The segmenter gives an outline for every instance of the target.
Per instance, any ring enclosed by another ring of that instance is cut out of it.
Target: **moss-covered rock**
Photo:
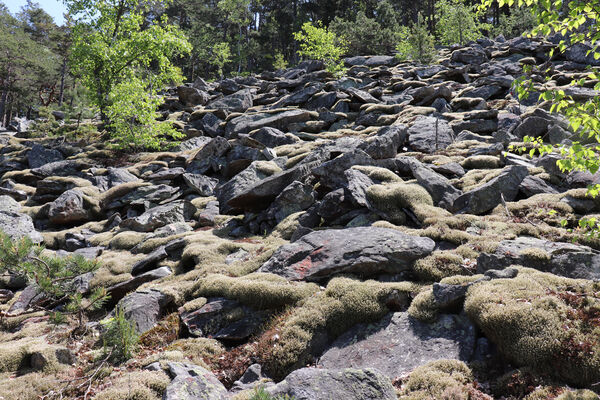
[[[600,285],[591,281],[563,278],[529,269],[520,268],[518,276],[513,279],[500,279],[474,284],[468,291],[464,307],[466,312],[483,331],[490,340],[496,344],[503,355],[518,365],[530,367],[574,385],[585,386],[598,382],[600,378],[600,344],[597,339],[600,334],[600,299],[598,295]]]

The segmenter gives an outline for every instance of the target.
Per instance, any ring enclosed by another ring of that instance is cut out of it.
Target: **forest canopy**
[[[193,81],[197,78],[212,79],[272,69],[283,66],[297,64],[300,60],[301,45],[294,35],[307,23],[321,24],[347,44],[344,55],[393,54],[409,28],[421,15],[430,33],[438,44],[450,44],[454,41],[466,41],[478,36],[503,34],[508,37],[518,35],[534,23],[529,10],[494,4],[484,13],[476,13],[475,6],[480,2],[464,0],[429,0],[422,2],[402,0],[337,0],[333,1],[313,0],[184,0],[162,1],[140,2],[136,12],[140,19],[139,30],[144,32],[160,25],[173,27],[190,41],[191,46],[184,56],[172,58],[173,65],[179,68],[186,81]],[[18,13],[13,14],[0,1],[0,35],[3,39],[0,63],[0,125],[5,126],[13,116],[31,116],[31,112],[50,105],[69,111],[87,105],[86,74],[68,62],[72,54],[77,22],[75,12],[90,9],[95,5],[113,5],[118,12],[120,4],[124,11],[136,1],[67,1],[71,11],[65,15],[65,22],[60,26],[35,1],[29,0]],[[448,24],[448,18],[458,21],[458,25]],[[450,15],[443,10],[459,10]]]

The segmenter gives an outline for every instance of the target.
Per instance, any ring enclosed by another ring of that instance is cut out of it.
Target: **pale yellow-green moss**
[[[113,378],[112,376],[107,380],[111,383],[103,383],[109,386],[94,396],[92,400],[160,400],[170,381],[169,377],[163,371],[134,371],[121,373]]]
[[[403,384],[398,398],[402,400],[427,400],[431,399],[460,400],[467,400],[471,398],[469,395],[469,388],[474,380],[472,372],[462,361],[456,360],[437,360],[417,368],[411,372],[407,380]]]
[[[595,313],[600,307],[600,300],[594,295],[600,288],[600,284],[589,281],[564,278],[530,269],[519,268],[519,275],[513,279],[501,279],[477,283],[469,289],[464,307],[469,316],[498,347],[501,353],[518,365],[532,367],[571,384],[584,386],[600,381],[600,345],[597,340],[600,331],[600,327],[589,324],[584,316]],[[568,296],[564,298],[559,294],[568,292],[575,293],[579,302],[572,302]],[[553,367],[561,364],[561,368]]]

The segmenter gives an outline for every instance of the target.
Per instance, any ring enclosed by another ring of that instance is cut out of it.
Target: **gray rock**
[[[166,308],[172,301],[172,297],[157,290],[153,289],[148,289],[135,292],[129,294],[119,301],[117,305],[123,312],[126,318],[135,325],[135,329],[138,334],[142,334],[150,329],[154,327],[164,313]]]
[[[207,203],[207,204],[204,210],[200,212],[198,222],[201,227],[208,226],[213,226],[215,223],[215,218],[220,214],[219,205],[219,201],[211,201]]]
[[[169,362],[168,365],[170,373],[173,379],[166,389],[163,395],[163,400],[228,400],[229,398],[226,388],[223,385],[211,372],[202,367],[193,364],[183,363]]]
[[[482,214],[492,209],[502,202],[502,196],[506,202],[513,201],[517,195],[522,181],[528,174],[528,168],[514,165],[504,168],[502,173],[488,182],[464,194],[456,199],[452,208],[455,211],[462,211],[473,214]]]
[[[196,174],[184,173],[183,178],[186,184],[198,194],[205,197],[207,196],[211,196],[214,194],[214,190],[219,182],[217,179],[208,177],[204,175]]]
[[[161,267],[134,277],[124,282],[118,283],[105,290],[110,296],[110,301],[115,302],[123,298],[128,293],[132,292],[145,283],[154,281],[170,275],[173,273],[169,267]]]
[[[517,126],[513,132],[517,137],[522,138],[526,136],[535,137],[539,137],[545,135],[551,122],[549,120],[539,117],[535,116],[531,116],[524,119],[522,123]]]
[[[177,146],[173,147],[173,151],[181,151],[196,150],[202,147],[212,140],[210,137],[202,136],[197,136],[199,137],[194,137],[179,143]]]
[[[397,399],[395,390],[391,383],[390,379],[383,375],[377,369],[339,369],[339,364],[334,369],[302,368],[291,373],[281,382],[266,390],[274,397],[287,395],[296,400],[319,400],[344,399],[367,400],[393,400]]]
[[[313,281],[322,279],[338,273],[351,273],[366,276],[381,273],[399,273],[410,270],[415,261],[428,255],[432,252],[435,245],[432,239],[408,235],[392,229],[369,227],[359,227],[343,229],[332,229],[312,232],[292,243],[281,246],[265,264],[258,271],[273,273],[285,277],[290,280],[304,280]]]
[[[62,161],[57,161],[48,163],[41,166],[37,168],[32,169],[31,172],[32,174],[43,177],[56,176],[66,177],[69,176],[82,176],[81,171],[84,169],[88,169],[92,166],[84,161],[78,160],[64,160]]]
[[[249,108],[253,106],[253,98],[252,93],[249,89],[245,89],[211,102],[206,105],[206,108],[226,110],[230,112],[244,112]]]
[[[27,158],[29,165],[31,169],[40,167],[44,165],[49,163],[63,160],[63,155],[57,150],[52,149],[48,149],[38,144],[34,144],[31,149],[27,154]]]
[[[315,83],[311,83],[307,86],[300,89],[288,95],[283,97],[269,107],[275,109],[288,106],[296,106],[301,105],[305,103],[314,95],[322,89],[323,85],[322,83],[317,82]]]
[[[462,303],[466,295],[468,289],[470,285],[456,285],[437,283],[437,282],[433,284],[433,294],[434,300],[438,309],[451,311]]]
[[[266,146],[271,148],[279,146],[288,144],[292,144],[298,141],[298,138],[290,134],[286,134],[283,132],[277,129],[269,127],[263,127],[263,128],[250,132],[249,136],[253,139],[261,143]]]
[[[389,314],[377,323],[357,325],[336,339],[320,358],[319,365],[325,368],[336,368],[342,365],[354,368],[376,368],[391,379],[397,378],[419,366],[435,360],[446,359],[454,359],[469,361],[473,353],[476,338],[475,328],[465,315],[441,314],[433,323],[425,323],[410,317],[406,311]]]
[[[454,187],[447,178],[442,176],[425,166],[422,165],[417,167],[413,171],[413,176],[417,179],[418,183],[426,189],[432,197],[435,205],[450,210],[452,208],[456,199],[462,195],[462,191]]]
[[[226,128],[226,136],[229,138],[234,138],[241,133],[248,133],[254,130],[264,127],[271,127],[279,129],[286,130],[289,125],[293,123],[305,122],[312,119],[314,115],[312,112],[304,110],[290,110],[277,113],[267,113],[245,114],[234,118],[228,121]]]
[[[275,199],[269,208],[267,214],[278,223],[293,213],[305,210],[311,206],[315,202],[316,194],[311,185],[305,184],[298,181],[294,181],[283,190]]]
[[[517,239],[502,241],[494,253],[481,253],[477,261],[477,271],[482,273],[488,270],[505,268],[515,264],[571,278],[584,279],[600,279],[600,252],[585,246],[568,243],[555,242],[529,237],[518,237]]]
[[[419,116],[408,130],[408,143],[413,150],[428,153],[432,153],[438,150],[442,150],[452,143],[453,139],[453,130],[445,120],[433,117]]]
[[[406,126],[402,124],[398,125],[394,125],[381,128],[376,134],[368,138],[367,139],[364,145],[358,146],[374,159],[394,158],[397,154],[398,149],[403,145],[408,135],[408,131]]]
[[[21,209],[21,205],[15,200],[11,197],[6,195],[1,195],[0,198],[0,212],[5,212],[16,213]]]
[[[185,105],[191,106],[196,105],[203,105],[207,103],[210,97],[207,93],[200,90],[196,88],[187,86],[178,86],[177,91],[180,102]]]
[[[252,364],[246,371],[239,380],[235,381],[231,389],[230,388],[230,393],[236,393],[245,390],[250,390],[254,388],[259,384],[263,387],[269,387],[275,385],[268,377],[263,374],[261,364]]]
[[[256,332],[265,321],[268,315],[267,312],[254,310],[250,307],[244,306],[236,301],[223,298],[208,298],[206,304],[198,309],[193,311],[180,311],[181,321],[186,327],[191,336],[210,337],[222,340],[244,340]]]
[[[352,151],[342,152],[342,154],[313,168],[311,173],[318,178],[322,186],[331,189],[336,189],[347,186],[347,182],[345,172],[355,165],[364,165],[368,166],[377,164],[364,150],[356,149]]]
[[[221,135],[223,132],[223,127],[220,125],[224,122],[222,120],[212,113],[206,113],[202,118],[198,124],[201,129],[208,135],[211,137],[215,137]]]
[[[224,192],[220,186],[217,191],[217,197],[221,206],[221,213],[230,213],[234,210],[238,210],[255,211],[264,209],[289,185],[294,181],[299,180],[308,174],[310,170],[310,166],[304,165],[297,165],[297,166],[257,181],[250,183],[242,190],[235,190],[235,194],[227,197],[223,196]],[[241,175],[240,173],[236,178]]]
[[[49,205],[48,212],[48,217],[51,223],[58,225],[67,225],[87,221],[91,218],[90,206],[84,201],[84,197],[82,192],[76,189],[72,189],[65,192]]]
[[[190,155],[186,163],[186,168],[187,172],[198,174],[203,174],[212,168],[216,170],[220,169],[213,167],[217,160],[231,149],[231,146],[225,138],[218,136],[213,139],[209,142]]]
[[[532,196],[536,194],[541,194],[545,193],[554,194],[558,193],[558,191],[547,183],[542,179],[537,176],[528,176],[523,179],[520,185],[520,191],[528,197]]]
[[[43,238],[41,234],[35,230],[32,218],[25,214],[7,211],[0,211],[0,230],[12,238],[17,239],[27,236],[35,243],[39,243],[43,242]]]
[[[121,208],[130,206],[152,204],[160,204],[179,197],[179,189],[165,184],[158,185],[149,185],[136,187],[120,197],[113,199],[111,197],[110,201],[101,204],[103,211],[120,209]]]
[[[194,208],[188,201],[177,201],[164,205],[155,207],[150,209],[141,215],[134,218],[128,218],[121,223],[121,227],[131,229],[140,232],[151,232],[158,228],[162,227],[166,225],[178,222],[184,222],[190,220],[194,212]]]
[[[488,58],[486,54],[482,49],[472,48],[466,48],[462,49],[456,50],[451,54],[451,61],[460,63],[473,65],[477,67],[487,62]]]
[[[594,54],[593,48],[587,44],[583,43],[575,43],[568,47],[564,54],[565,58],[570,61],[591,66],[600,66],[600,61],[595,58],[593,52]]]

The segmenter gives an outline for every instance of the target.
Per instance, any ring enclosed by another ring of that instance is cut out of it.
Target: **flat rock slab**
[[[435,242],[428,238],[413,236],[391,229],[372,227],[358,227],[342,229],[332,229],[312,232],[292,243],[281,246],[267,262],[258,271],[273,273],[284,277],[290,280],[300,280],[315,281],[339,273],[352,273],[365,276],[381,273],[398,273],[410,270],[415,261],[428,255],[434,250]]]
[[[555,242],[529,237],[519,237],[513,240],[502,241],[494,253],[481,253],[477,260],[477,271],[481,273],[493,269],[503,269],[515,264],[562,276],[579,279],[600,279],[600,252],[589,247],[570,243]]]
[[[327,368],[334,368],[340,366],[345,366],[353,368],[376,368],[389,378],[393,379],[431,361],[442,359],[456,359],[468,362],[472,356],[476,342],[475,328],[467,318],[463,316],[446,314],[440,315],[434,323],[425,323],[410,317],[407,311],[389,314],[376,324],[358,324],[338,338],[322,356],[318,365]]]
[[[340,400],[344,399],[363,400],[396,400],[395,390],[388,378],[375,369],[346,369],[332,370],[312,368],[302,368],[291,373],[284,381],[266,390],[273,396],[287,396],[296,400]]]
[[[223,385],[211,372],[200,366],[186,363],[170,362],[168,365],[170,375],[174,377],[172,381],[167,387],[163,397],[164,400],[224,400],[229,399],[226,388]]]

